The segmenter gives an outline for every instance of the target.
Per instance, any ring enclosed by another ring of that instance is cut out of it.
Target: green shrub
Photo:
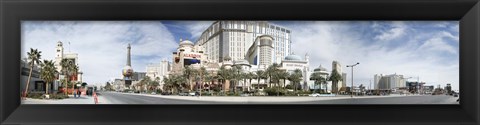
[[[233,92],[229,92],[225,95],[230,96],[234,96],[236,94]]]
[[[43,93],[28,93],[27,96],[28,98],[39,99],[43,99]]]
[[[296,96],[298,95],[294,92],[287,91],[285,94],[285,96]]]
[[[286,89],[280,88],[281,89],[274,87],[270,88],[267,88],[264,90],[268,96],[275,96],[279,95],[280,96],[284,96],[286,93]]]
[[[310,91],[305,91],[301,90],[303,91],[298,91],[295,93],[300,94],[312,94],[312,92]]]
[[[215,92],[220,92],[221,91],[221,87],[217,86],[213,86],[215,87],[212,87],[212,90]]]
[[[210,92],[206,91],[207,92],[202,92],[201,95],[204,96],[212,96],[210,95],[214,94],[214,92]]]
[[[46,99],[46,94],[42,93],[31,93],[27,95],[28,98],[39,99]],[[49,99],[62,99],[69,98],[68,96],[62,93],[58,94],[49,94]]]
[[[70,98],[66,95],[62,94],[50,94],[49,97],[50,95],[50,99],[61,99]]]
[[[287,84],[285,88],[288,89],[293,89],[293,86],[289,84],[288,86]]]
[[[227,95],[223,92],[220,92],[215,95],[219,96],[225,96]]]
[[[132,91],[131,89],[124,89],[123,92],[127,92]]]

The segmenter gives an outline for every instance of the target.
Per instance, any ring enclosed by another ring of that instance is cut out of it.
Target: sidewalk
[[[93,96],[89,96],[83,95],[81,97],[75,98],[74,99],[73,95],[69,95],[69,98],[65,99],[36,99],[28,98],[25,100],[21,100],[21,104],[95,104]],[[98,96],[98,104],[109,104],[109,103],[103,96],[99,95]]]

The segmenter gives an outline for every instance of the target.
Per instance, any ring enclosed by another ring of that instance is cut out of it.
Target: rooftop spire
[[[131,52],[130,54],[131,48],[130,44],[129,42],[127,49],[127,66],[131,66]]]

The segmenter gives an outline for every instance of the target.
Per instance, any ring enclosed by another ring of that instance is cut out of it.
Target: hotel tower
[[[286,56],[290,55],[291,49],[291,32],[290,30],[280,26],[272,24],[266,21],[216,21],[206,29],[198,39],[195,44],[195,46],[199,46],[204,50],[206,55],[209,55],[207,60],[214,62],[222,62],[224,57],[229,57],[233,60],[242,60],[246,58],[246,55],[249,49],[258,37],[266,35],[271,36],[273,39],[272,45],[273,49],[271,56],[272,63],[282,59]]]

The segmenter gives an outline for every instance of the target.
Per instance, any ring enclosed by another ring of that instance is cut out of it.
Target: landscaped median
[[[352,98],[348,95],[341,95],[333,96],[329,95],[317,97],[301,96],[248,96],[244,97],[240,96],[189,96],[167,95],[158,95],[133,93],[122,93],[120,94],[125,94],[143,96],[155,97],[160,98],[171,99],[182,100],[199,101],[220,102],[229,102],[238,103],[247,102],[272,103],[293,102],[301,102],[314,101],[327,100],[344,99],[348,99]],[[357,96],[353,98],[374,98],[395,97],[402,97],[400,96]]]

